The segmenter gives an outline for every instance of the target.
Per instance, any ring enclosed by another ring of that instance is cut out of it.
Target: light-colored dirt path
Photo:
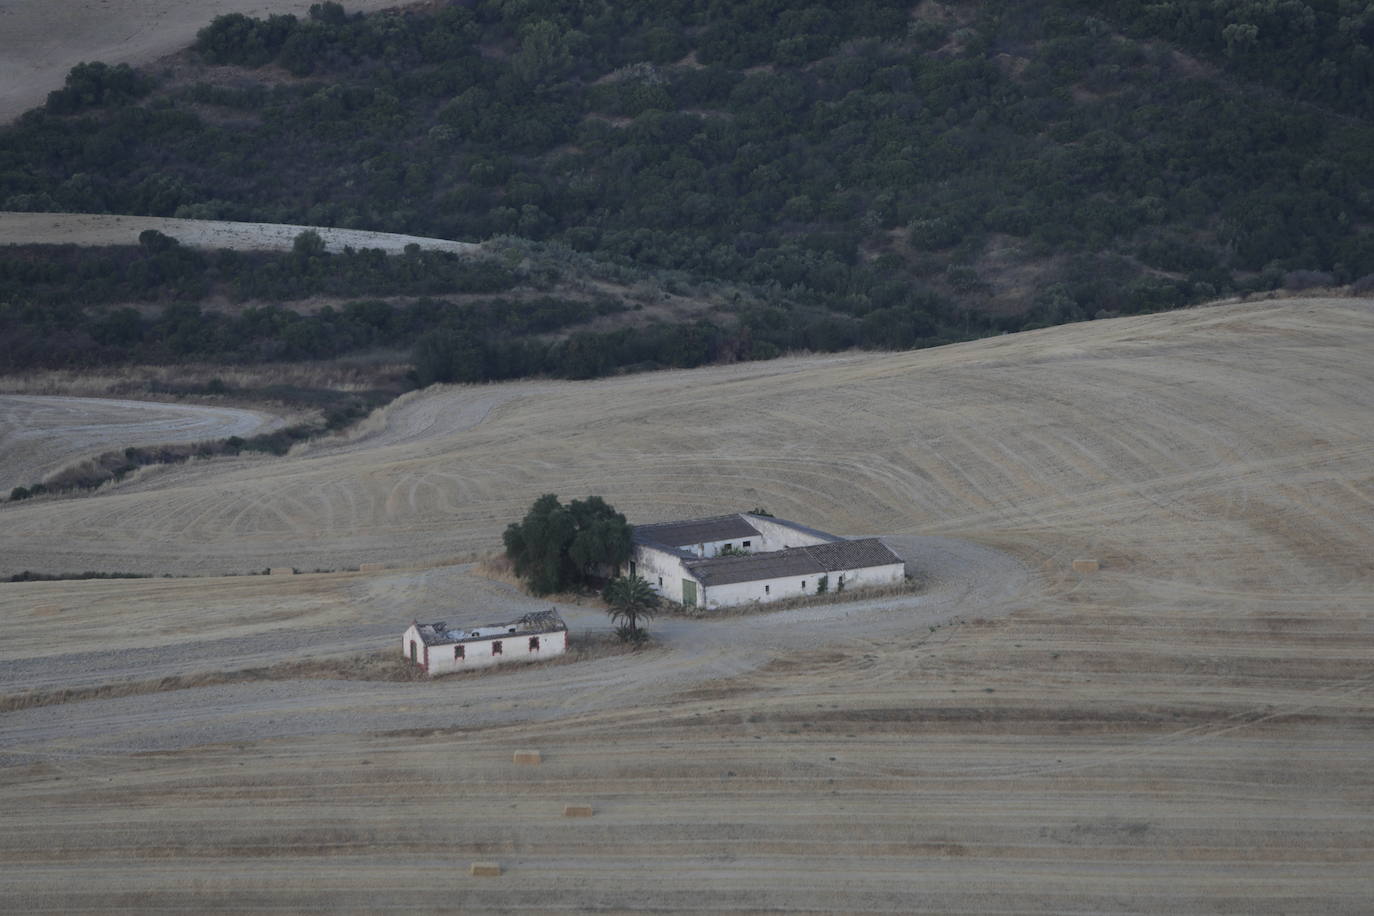
[[[12,908],[35,912],[226,910],[548,910],[1064,914],[1068,913],[1365,914],[1374,887],[1374,445],[1374,308],[1354,299],[1244,304],[1078,325],[913,353],[800,359],[584,383],[435,389],[396,405],[374,429],[287,458],[167,471],[98,497],[0,508],[0,558],[19,567],[203,572],[380,561],[411,568],[373,574],[10,584],[0,588],[0,668],[8,685],[95,683],[137,672],[229,667],[394,640],[408,619],[502,619],[524,600],[452,566],[417,567],[491,546],[539,493],[602,494],[637,522],[765,505],[777,514],[845,533],[890,532],[928,570],[963,569],[932,584],[926,605],[700,621],[659,620],[666,646],[650,654],[427,685],[279,682],[67,704],[0,717],[0,745],[15,752],[0,773],[0,894]],[[472,860],[501,861],[501,879],[469,878]],[[540,767],[512,767],[512,750],[542,750]],[[593,804],[592,819],[564,820],[563,804]],[[1074,572],[1077,557],[1100,560],[1098,573]]]
[[[905,639],[931,634],[975,607],[983,617],[999,616],[1035,603],[1034,579],[1015,560],[1000,552],[947,538],[894,538],[891,545],[930,580],[923,594],[822,605],[783,612],[720,619],[663,618],[652,626],[662,649],[603,662],[508,671],[484,678],[426,684],[310,681],[252,683],[99,701],[36,708],[7,715],[3,763],[98,753],[180,749],[211,743],[392,728],[401,715],[413,727],[474,727],[524,720],[547,721],[615,709],[623,692],[632,692],[642,702],[661,701],[694,684],[749,674],[787,651],[839,648],[880,637]],[[383,576],[357,617],[374,623],[341,623],[299,631],[262,629],[254,635],[221,637],[209,626],[198,641],[153,648],[123,648],[117,634],[103,641],[106,651],[33,656],[44,649],[6,640],[4,652],[14,660],[0,660],[0,693],[107,684],[219,670],[230,671],[313,655],[371,651],[393,644],[412,616],[486,623],[550,606],[471,575],[463,567]],[[610,631],[605,613],[571,605],[556,606],[573,631]],[[349,594],[357,601],[364,577],[347,576]],[[241,629],[241,616],[223,621],[223,633]],[[411,592],[405,607],[397,607],[394,598],[401,588]],[[523,699],[515,706],[500,701],[513,694]],[[443,595],[460,596],[460,607],[444,601]]]
[[[248,436],[280,427],[284,420],[263,412],[236,408],[174,404],[128,400],[56,396],[0,395],[0,490],[7,492],[11,487],[31,484],[83,457],[130,446],[188,443],[233,436]]]
[[[43,104],[49,92],[62,87],[68,72],[77,63],[90,61],[144,65],[191,45],[197,31],[210,23],[215,16],[235,12],[261,17],[276,13],[291,13],[303,18],[308,12],[310,0],[201,0],[63,0],[60,4],[35,0],[9,0],[0,7],[0,123],[11,120],[28,109]],[[388,0],[356,0],[346,5],[349,12],[374,10],[402,5]]]
[[[356,249],[373,248],[397,254],[413,243],[425,249],[467,254],[478,252],[481,248],[473,243],[372,231],[286,224],[187,219],[145,216],[69,213],[37,213],[0,211],[0,245],[43,244],[71,244],[88,246],[137,244],[140,233],[153,228],[189,247],[216,249],[290,251],[301,231],[312,230],[320,235],[328,250],[338,252],[350,246]]]

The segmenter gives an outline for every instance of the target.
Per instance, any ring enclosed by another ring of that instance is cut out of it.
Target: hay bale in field
[[[270,575],[276,576],[277,575],[292,575],[296,572],[293,568],[287,567],[274,567],[270,569]]]
[[[58,614],[61,610],[60,605],[54,604],[45,604],[34,607],[32,614],[35,616],[50,616]]]
[[[474,862],[470,864],[470,875],[477,877],[489,877],[502,875],[502,867],[499,863],[483,862]]]
[[[590,805],[565,805],[563,811],[563,817],[589,817],[593,816],[593,807]]]
[[[1074,559],[1072,565],[1074,571],[1081,574],[1086,574],[1093,573],[1099,570],[1100,566],[1098,559],[1088,558]]]
[[[385,570],[385,565],[381,563],[362,563],[359,567],[359,572],[377,572]]]
[[[542,756],[540,751],[536,750],[520,750],[513,753],[513,763],[517,765],[539,765],[542,761]]]

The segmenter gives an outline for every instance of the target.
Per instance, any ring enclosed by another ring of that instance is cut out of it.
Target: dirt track
[[[0,395],[0,491],[32,483],[80,458],[130,446],[186,443],[233,436],[246,436],[280,427],[282,420],[262,412],[233,408],[170,404],[141,401],[50,396]]]
[[[413,243],[421,248],[472,254],[480,249],[473,243],[381,232],[286,224],[187,219],[163,217],[72,213],[35,213],[0,211],[0,245],[43,244],[72,244],[89,246],[137,244],[140,233],[151,228],[170,236],[189,247],[216,249],[291,251],[297,236],[307,229],[318,232],[329,251],[338,252],[349,246],[357,249],[374,248],[397,254]]]
[[[0,738],[15,764],[0,771],[0,896],[29,911],[228,909],[606,909],[992,913],[1365,913],[1374,890],[1374,674],[1374,401],[1374,309],[1365,301],[1321,300],[1248,304],[1080,325],[915,353],[786,361],[573,384],[455,388],[412,395],[369,432],[286,459],[177,468],[97,498],[0,508],[0,556],[19,566],[192,572],[439,560],[489,546],[538,492],[601,493],[637,522],[752,506],[849,534],[891,532],[938,568],[937,544],[966,545],[958,597],[937,582],[926,605],[961,618],[947,625],[872,609],[852,628],[818,614],[791,628],[762,618],[661,622],[666,645],[654,655],[427,685],[287,681],[67,704],[4,716]],[[314,576],[21,584],[0,588],[0,682],[88,683],[136,672],[253,664],[395,636],[410,617],[487,618],[521,606],[503,587],[442,567]],[[469,879],[465,863],[492,858],[508,869],[501,879]],[[512,768],[511,750],[541,748],[542,767]],[[564,821],[562,804],[594,804],[591,821]],[[1100,573],[1074,574],[1072,558],[1100,559]]]

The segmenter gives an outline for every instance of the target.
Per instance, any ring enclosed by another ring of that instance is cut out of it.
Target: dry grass
[[[284,681],[312,679],[427,683],[496,677],[528,668],[542,668],[643,653],[659,647],[652,639],[638,645],[624,644],[612,634],[583,632],[570,634],[566,653],[543,660],[448,673],[432,677],[392,649],[338,658],[305,659],[234,671],[222,671],[170,676],[156,679],[53,690],[32,690],[0,696],[0,713],[71,703],[261,681]]]
[[[320,389],[350,392],[367,390],[390,384],[403,377],[410,367],[406,363],[342,360],[238,366],[209,363],[133,366],[85,370],[33,370],[24,374],[0,376],[0,394],[101,397],[163,401],[168,397],[158,390],[204,387],[217,378],[230,389],[230,394],[211,396],[185,395],[189,403],[234,404],[240,401],[232,392],[283,388]]]
[[[508,585],[522,595],[526,595],[551,604],[569,605],[604,610],[608,607],[596,592],[589,590],[551,593],[546,595],[536,596],[529,592],[527,584],[514,573],[513,565],[503,551],[487,551],[477,557],[474,568],[475,573],[488,579]]]
[[[492,547],[539,493],[600,494],[638,523],[765,505],[778,515],[850,535],[936,533],[1013,553],[1031,573],[970,583],[934,576],[921,601],[942,593],[967,623],[931,630],[896,613],[797,632],[758,617],[662,622],[663,648],[636,657],[413,687],[296,679],[199,708],[191,691],[167,703],[68,703],[7,720],[0,778],[0,864],[11,909],[39,911],[226,909],[421,911],[460,899],[465,910],[743,911],[1352,914],[1367,912],[1374,866],[1374,677],[1374,496],[1373,309],[1357,299],[1290,299],[1083,324],[916,353],[816,358],[581,383],[451,388],[422,393],[389,412],[385,427],[348,443],[210,478],[189,467],[96,499],[4,508],[0,552],[19,568],[206,570],[389,562],[408,566]],[[61,653],[139,641],[175,652],[214,636],[306,630],[319,636],[368,621],[509,617],[522,600],[505,584],[436,568],[378,575],[15,584],[0,590],[0,658],[60,669]],[[519,881],[471,880],[464,863],[499,860]],[[543,750],[541,767],[511,767],[513,750]],[[592,821],[562,819],[566,802],[594,804]],[[187,747],[181,728],[202,728],[211,744]],[[1100,559],[1094,575],[1074,574],[1073,559]]]

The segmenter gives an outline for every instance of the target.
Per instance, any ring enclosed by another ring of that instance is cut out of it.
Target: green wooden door
[[[696,606],[697,600],[697,585],[694,581],[683,579],[683,605],[691,607]]]

